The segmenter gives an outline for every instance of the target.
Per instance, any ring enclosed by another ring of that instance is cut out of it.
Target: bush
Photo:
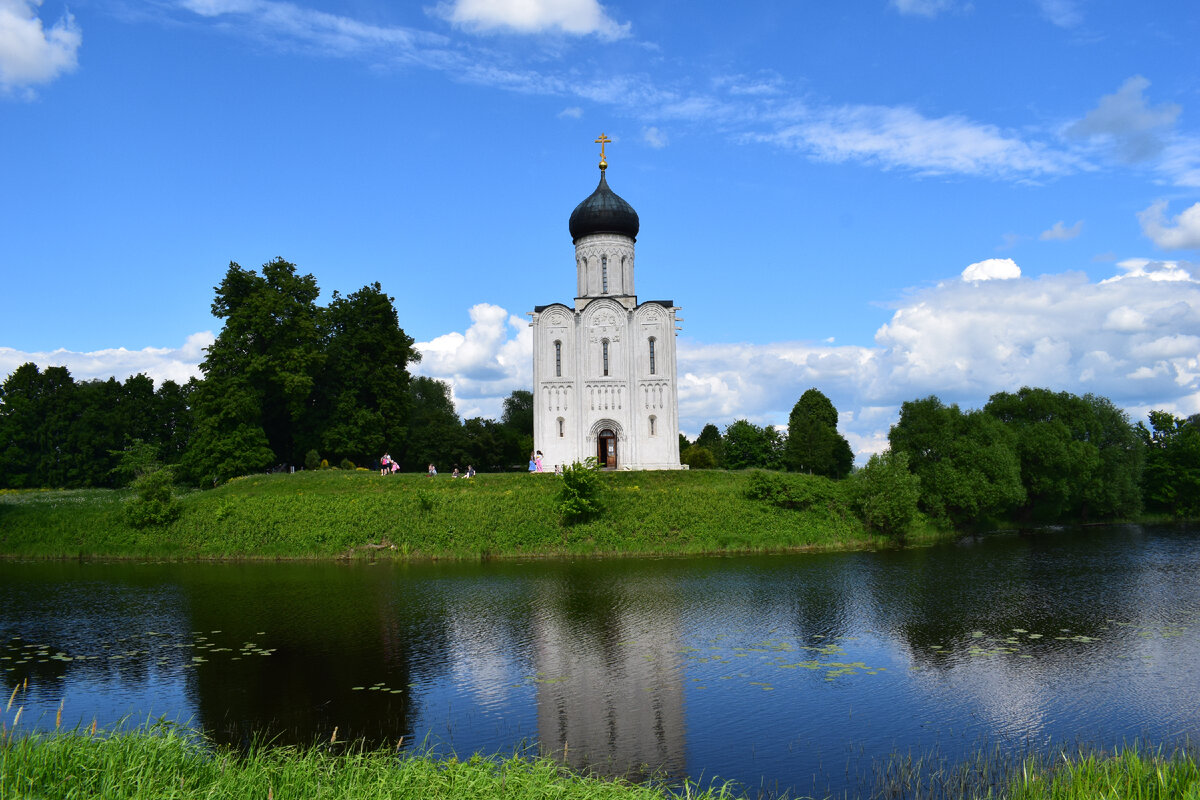
[[[586,464],[575,462],[563,470],[563,486],[559,495],[560,504],[559,509],[565,523],[571,524],[593,518],[601,512],[602,507],[599,501],[599,496],[602,489],[599,476],[599,468],[594,459],[589,458]]]
[[[356,465],[348,458],[343,458],[339,464],[339,468],[343,470],[347,470],[352,471],[356,469]]]
[[[168,524],[180,517],[181,507],[175,496],[173,476],[169,468],[161,468],[140,475],[130,484],[134,494],[126,502],[124,512],[127,523],[137,528]]]
[[[681,462],[688,465],[692,469],[716,469],[716,460],[714,455],[711,450],[703,446],[697,445],[691,445],[682,452],[681,457]]]
[[[310,449],[305,456],[304,465],[306,470],[314,470],[319,469],[322,463],[318,451],[314,449]]]
[[[763,501],[778,507],[795,510],[805,510],[822,506],[832,510],[845,510],[846,500],[842,485],[824,476],[799,473],[784,474],[757,470],[750,473],[746,495],[747,499]]]
[[[869,527],[883,534],[902,538],[917,517],[917,507],[920,496],[920,478],[909,471],[907,454],[900,452],[889,451],[871,456],[866,466],[854,475],[855,504],[864,523]]]

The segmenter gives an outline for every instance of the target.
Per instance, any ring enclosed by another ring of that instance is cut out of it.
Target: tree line
[[[1134,518],[1144,511],[1181,517],[1200,515],[1200,414],[1184,420],[1162,410],[1149,413],[1149,424],[1134,423],[1107,398],[1027,387],[992,395],[982,409],[965,411],[934,396],[903,403],[898,422],[889,430],[887,450],[874,456],[855,478],[877,482],[879,502],[893,503],[891,528],[911,519],[919,512],[938,523],[957,528],[988,520],[1007,519],[1029,524]],[[706,425],[694,442],[680,436],[682,460],[693,468],[758,469],[805,473],[837,481],[851,476],[854,457],[846,440],[836,431],[837,411],[820,391],[810,388],[795,404],[785,433],[772,426],[759,427],[745,420],[734,421],[722,432],[713,424]]]
[[[23,364],[0,384],[0,488],[111,487],[125,484],[134,476],[121,466],[133,450],[171,468],[176,477],[201,487],[257,471],[307,466],[373,466],[386,451],[406,470],[423,470],[428,463],[493,470],[524,466],[532,446],[532,393],[518,390],[505,400],[502,420],[458,419],[448,384],[408,372],[421,357],[400,325],[393,301],[376,282],[346,296],[335,291],[328,305],[318,305],[319,288],[313,275],[299,275],[295,265],[277,258],[255,272],[231,263],[215,294],[211,312],[226,323],[200,366],[202,377],[183,384],[168,380],[156,387],[148,376],[75,382],[66,368]]]

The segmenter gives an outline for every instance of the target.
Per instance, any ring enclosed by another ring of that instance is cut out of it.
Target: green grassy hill
[[[180,519],[166,526],[135,529],[126,523],[122,511],[129,492],[100,490],[0,492],[0,555],[45,557],[272,558],[376,557],[381,558],[465,558],[529,555],[738,552],[815,548],[870,547],[888,542],[865,531],[859,519],[834,503],[797,512],[745,497],[748,474],[712,471],[602,473],[602,514],[593,520],[572,526],[563,524],[558,509],[561,478],[551,475],[496,474],[456,480],[447,476],[403,475],[382,477],[372,471],[324,471],[242,477],[210,491],[184,493]]]

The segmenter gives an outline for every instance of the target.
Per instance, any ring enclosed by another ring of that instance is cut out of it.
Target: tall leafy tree
[[[458,463],[461,467],[467,463],[468,453],[461,423],[454,407],[449,384],[423,375],[412,378],[410,386],[412,409],[410,420],[410,434],[400,461],[405,469],[411,471],[422,471],[431,463],[443,472]]]
[[[1149,412],[1149,428],[1139,421],[1137,430],[1145,448],[1145,466],[1143,476],[1143,495],[1148,509],[1181,517],[1200,517],[1200,425],[1197,420],[1186,420],[1160,410]]]
[[[528,455],[534,448],[534,413],[532,392],[525,390],[515,390],[504,400],[501,422],[506,434],[504,464],[509,467],[524,469],[528,459]]]
[[[413,341],[400,326],[393,302],[377,281],[345,297],[336,292],[324,314],[324,362],[316,393],[318,410],[307,422],[312,429],[305,438],[310,441],[319,438],[323,452],[333,461],[348,458],[358,464],[370,463],[387,451],[402,452],[406,444],[411,406],[409,364],[419,361],[420,355],[413,347]]]
[[[231,263],[212,304],[212,313],[226,323],[200,366],[205,378],[192,397],[197,416],[194,435],[184,464],[193,479],[220,480],[280,462],[297,463],[314,436],[311,421],[306,416],[314,401],[314,383],[325,358],[321,346],[321,314],[315,302],[320,292],[313,275],[297,275],[295,265],[278,258],[263,265],[261,274]]]
[[[848,442],[837,430],[837,412],[831,401],[819,390],[810,387],[798,400],[789,416],[787,443],[783,461],[790,471],[805,472],[837,479],[849,474],[853,467],[853,452]]]
[[[909,469],[920,478],[920,507],[927,514],[956,526],[968,524],[981,518],[1003,514],[1023,503],[1026,495],[1022,484],[1015,434],[994,417],[979,411],[964,414],[956,405],[945,406],[935,395],[920,400],[904,402],[899,421],[888,434],[892,452],[905,455]]]
[[[717,467],[724,467],[724,444],[721,432],[715,424],[707,423],[702,429],[696,440],[693,444],[708,451],[711,455]]]
[[[1141,463],[1136,434],[1124,414],[1105,399],[1092,396],[1081,397],[1068,393],[1025,387],[1015,393],[1000,392],[991,397],[984,410],[1005,424],[1015,433],[1026,500],[1020,511],[1023,519],[1038,521],[1124,517],[1137,513],[1140,507],[1139,483]]]
[[[72,460],[68,440],[76,409],[76,384],[65,367],[49,367],[43,372],[32,362],[18,367],[0,386],[0,485],[15,488],[25,488],[68,485],[68,475]]]

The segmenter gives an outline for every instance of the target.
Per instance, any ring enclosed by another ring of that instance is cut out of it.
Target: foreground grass
[[[327,748],[264,748],[242,755],[221,747],[201,746],[193,736],[166,725],[154,729],[92,736],[84,732],[41,734],[0,740],[0,798],[104,798],[108,800],[160,800],[168,798],[295,800],[447,799],[578,800],[662,800],[670,795],[658,788],[574,775],[549,759],[488,759],[477,756],[465,761],[402,756],[383,750],[371,751],[353,747],[336,755]],[[729,796],[722,790],[702,792],[689,785],[685,790],[688,797],[710,800]]]
[[[0,798],[105,798],[109,800],[137,800],[153,798],[266,798],[276,800],[405,798],[607,800],[663,800],[674,797],[714,800],[739,796],[728,786],[704,790],[690,783],[669,792],[662,787],[601,779],[572,773],[550,758],[493,759],[474,756],[464,761],[405,755],[353,746],[336,753],[332,744],[305,748],[260,748],[243,755],[224,747],[200,744],[197,734],[162,723],[149,729],[90,735],[85,731],[0,737]],[[894,757],[862,796],[872,798],[1007,798],[1011,800],[1194,800],[1200,796],[1200,770],[1194,753],[1142,750],[1135,745],[1113,753],[1085,752],[1011,762],[995,754],[981,754],[971,761],[948,766],[943,761]]]
[[[861,548],[893,545],[890,540],[869,534],[859,519],[834,502],[797,511],[746,498],[747,474],[716,471],[602,473],[604,512],[594,520],[572,526],[563,525],[558,509],[561,480],[553,475],[499,474],[456,480],[444,476],[404,475],[382,477],[372,471],[329,471],[242,477],[214,490],[185,494],[181,518],[165,527],[134,529],[125,522],[121,508],[128,495],[120,490],[0,492],[0,555],[37,557],[284,558],[380,557],[389,558],[476,558],[493,556],[712,553]]]

